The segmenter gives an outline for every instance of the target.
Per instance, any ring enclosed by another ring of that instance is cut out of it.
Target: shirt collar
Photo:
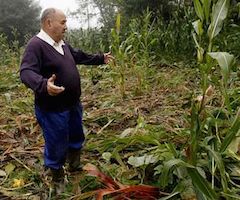
[[[42,28],[38,34],[37,33],[37,37],[38,37],[44,41],[52,46],[61,46],[65,44],[63,40],[60,40],[58,43],[53,40]]]

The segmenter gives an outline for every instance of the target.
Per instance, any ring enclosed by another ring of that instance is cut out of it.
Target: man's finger
[[[61,86],[62,87],[54,86],[52,87],[48,87],[48,91],[49,95],[54,96],[55,96],[61,93],[65,90],[65,88]]]
[[[48,79],[49,82],[53,82],[53,84],[56,78],[56,75],[55,74],[51,74],[53,75]]]
[[[108,58],[113,60],[114,58],[115,60],[115,57],[109,54],[108,57]]]
[[[54,91],[64,91],[65,88],[63,86],[59,86],[61,87],[55,85],[51,83],[50,82],[49,87],[50,89]]]
[[[104,63],[107,64],[111,61],[115,59],[111,54],[111,52],[107,52],[109,53],[105,53],[104,56]]]

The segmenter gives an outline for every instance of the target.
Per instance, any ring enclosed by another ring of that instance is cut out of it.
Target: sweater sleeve
[[[40,48],[36,46],[34,42],[29,42],[29,43],[26,48],[24,53],[20,67],[20,76],[21,80],[27,87],[31,88],[34,92],[39,94],[42,95],[47,94],[47,79],[42,76],[40,72],[41,70],[41,53],[39,49]]]
[[[67,46],[68,46],[73,57],[76,63],[77,64],[94,65],[98,65],[105,64],[104,61],[104,55],[102,54],[89,54],[82,51],[81,50],[72,48],[71,46],[67,44]]]

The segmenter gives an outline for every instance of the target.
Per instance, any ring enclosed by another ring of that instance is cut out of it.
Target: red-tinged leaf
[[[123,187],[125,186],[120,183],[116,181],[115,181],[110,177],[99,171],[97,167],[89,163],[87,164],[82,168],[87,171],[89,175],[98,177],[102,183],[106,185],[109,189],[114,189],[125,188]]]
[[[103,197],[106,195],[113,193],[115,190],[109,189],[101,189],[100,191],[99,189],[97,195],[96,200],[103,200]]]
[[[147,185],[139,185],[133,186],[123,185],[118,182],[113,180],[112,178],[107,176],[98,170],[94,165],[90,164],[87,164],[82,168],[87,171],[89,175],[95,176],[99,178],[101,182],[107,186],[107,188],[94,191],[94,194],[97,194],[96,200],[103,200],[104,195],[111,195],[113,199],[118,200],[134,200],[132,199],[139,200],[155,200],[162,196],[170,195],[162,192],[161,193],[160,188]]]
[[[116,200],[120,199],[118,198],[126,199],[131,198],[129,199],[144,200],[154,200],[164,194],[162,193],[161,193],[159,188],[151,186],[143,185],[140,185],[136,186],[129,186],[123,189],[116,190],[115,193],[120,193],[120,195],[116,196]],[[164,195],[166,195],[165,193]]]
[[[155,200],[161,196],[161,192],[160,192],[159,188],[157,188],[149,186],[139,185],[141,186],[126,186],[126,188],[116,190],[112,189],[101,189],[94,192],[97,194],[96,200],[103,200],[103,197],[106,195],[110,195],[116,200],[125,200],[129,199],[134,200],[132,199],[139,200]]]

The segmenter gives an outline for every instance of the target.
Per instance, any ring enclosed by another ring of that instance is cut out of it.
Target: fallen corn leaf
[[[84,168],[82,169],[87,171],[89,175],[94,176],[99,178],[101,182],[105,184],[108,188],[113,189],[125,188],[124,187],[121,183],[120,183],[116,181],[115,181],[110,177],[107,176],[103,173],[99,171],[97,167],[89,163],[87,164],[83,167]]]
[[[97,167],[89,163],[82,168],[87,171],[89,175],[97,177],[106,187],[105,189],[100,189],[92,192],[92,194],[96,194],[96,200],[103,200],[104,196],[109,195],[111,195],[112,198],[116,200],[125,200],[123,199],[129,200],[127,199],[136,200],[155,200],[162,196],[170,195],[162,192],[161,193],[160,188],[147,185],[134,185],[132,186],[128,185],[124,185],[114,180],[110,177],[101,172]]]

